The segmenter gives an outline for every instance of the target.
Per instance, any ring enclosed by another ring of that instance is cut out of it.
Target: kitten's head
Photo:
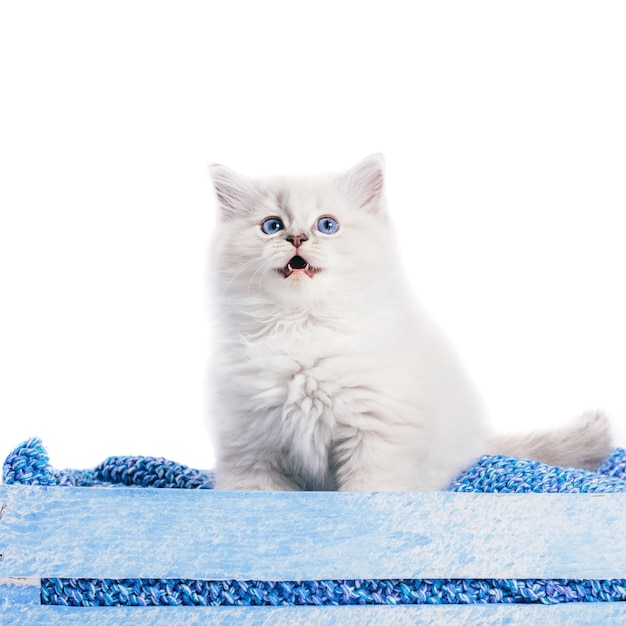
[[[214,244],[214,259],[221,288],[235,298],[237,294],[259,296],[277,303],[296,306],[307,306],[314,302],[322,304],[338,297],[372,288],[381,280],[389,279],[395,256],[387,218],[384,194],[384,163],[381,155],[372,155],[345,173],[320,175],[306,178],[273,178],[253,180],[220,165],[212,165],[211,172],[221,213]]]

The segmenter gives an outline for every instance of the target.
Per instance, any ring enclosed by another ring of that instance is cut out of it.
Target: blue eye
[[[261,225],[262,230],[265,234],[272,235],[284,229],[284,226],[282,222],[279,218],[271,217],[263,221]]]
[[[336,233],[339,229],[339,225],[337,221],[333,218],[329,216],[323,216],[318,219],[317,224],[317,228],[321,233],[329,235]]]

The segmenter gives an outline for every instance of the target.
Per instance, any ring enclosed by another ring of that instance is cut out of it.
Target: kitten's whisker
[[[249,264],[244,264],[246,265],[242,266],[240,270],[225,283],[222,290],[221,291],[220,296],[223,296],[226,291],[230,286],[239,276],[246,269]]]
[[[257,269],[250,278],[248,284],[248,296],[250,293],[253,281],[259,272],[262,272],[259,282],[264,287],[268,284],[266,279],[269,274],[268,270],[273,270],[274,260],[270,258],[271,259],[266,259],[264,264]]]
[[[224,286],[222,290],[219,295],[223,296],[226,291],[235,280],[244,272],[251,266],[256,262],[256,258],[251,258],[248,262],[243,264],[237,272],[228,281]],[[248,256],[243,254],[233,258],[236,259],[244,258]]]

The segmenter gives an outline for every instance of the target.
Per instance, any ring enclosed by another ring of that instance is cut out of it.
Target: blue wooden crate
[[[626,624],[626,602],[596,602],[552,604],[473,604],[378,606],[230,606],[70,607],[42,605],[41,579],[122,579],[129,578],[258,581],[310,581],[360,579],[626,579],[626,494],[523,494],[403,493],[258,493],[140,488],[88,488],[0,485],[0,624],[221,624],[377,624],[444,624],[448,626],[482,624]]]

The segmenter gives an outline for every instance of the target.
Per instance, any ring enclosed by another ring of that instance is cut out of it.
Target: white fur
[[[368,157],[346,174],[300,178],[251,180],[217,164],[211,170],[222,215],[214,239],[212,266],[220,348],[214,365],[214,420],[217,449],[217,488],[230,489],[436,490],[442,488],[487,447],[481,406],[450,345],[409,294],[399,262],[396,243],[385,205],[382,156]],[[287,235],[306,236],[297,252],[320,271],[311,276],[301,273],[286,278],[279,272],[296,253]],[[315,228],[318,217],[331,214],[341,224],[336,234],[324,235]],[[264,218],[280,217],[286,229],[269,236],[260,229]],[[508,451],[515,450],[515,439],[507,439]],[[533,453],[532,444],[523,449]]]

